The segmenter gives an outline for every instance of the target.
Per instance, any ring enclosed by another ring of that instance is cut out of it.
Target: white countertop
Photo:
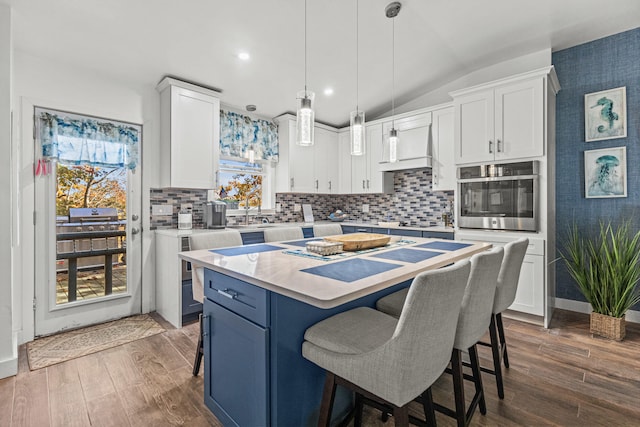
[[[390,229],[400,229],[420,231],[426,231],[454,233],[454,227],[434,226],[427,227],[409,226],[383,227],[378,225],[377,222],[367,222],[346,221],[335,223],[350,226],[371,227]],[[315,224],[323,224],[334,223],[330,221],[317,221],[313,223],[293,222],[261,224],[251,224],[247,226],[231,226],[226,229],[234,229],[243,232],[252,232],[264,230],[265,228],[278,227],[290,227],[294,226],[311,227]],[[170,229],[156,229],[154,232],[170,236],[188,236],[194,234],[215,232],[225,230],[223,229],[201,229],[181,230],[172,228]]]
[[[268,244],[282,247],[282,250],[227,256],[206,250],[199,250],[179,253],[179,257],[196,265],[211,269],[277,293],[282,294],[320,308],[332,308],[415,277],[420,272],[438,268],[485,250],[492,245],[488,243],[475,243],[465,248],[453,251],[437,251],[443,254],[416,263],[369,257],[383,252],[406,248],[433,241],[452,242],[451,240],[412,238],[405,239],[416,243],[388,248],[373,252],[369,252],[344,259],[328,261],[283,253],[288,249],[300,249],[300,246],[289,246],[281,242]],[[351,260],[358,258],[367,259],[400,265],[400,267],[350,282],[346,282],[304,272],[303,269]]]

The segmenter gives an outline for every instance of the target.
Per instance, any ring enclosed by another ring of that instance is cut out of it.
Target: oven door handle
[[[492,177],[476,178],[462,179],[458,179],[459,184],[460,183],[486,182],[497,181],[513,181],[526,180],[530,179],[537,180],[539,175],[525,175],[523,176],[512,176]]]

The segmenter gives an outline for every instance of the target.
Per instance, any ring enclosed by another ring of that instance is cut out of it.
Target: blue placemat
[[[213,249],[209,251],[220,254],[226,256],[231,256],[247,254],[264,252],[277,250],[281,250],[282,247],[265,244],[257,244],[253,245],[249,245],[229,248],[219,249]]]
[[[353,259],[301,270],[300,271],[345,282],[351,282],[371,276],[396,268],[401,267],[399,265],[370,260],[358,259]]]
[[[447,242],[436,241],[414,246],[418,248],[441,250],[452,251],[462,249],[467,247],[472,246],[472,244],[453,242]]]
[[[283,242],[283,244],[295,246],[306,247],[306,243],[311,242],[320,241],[324,240],[320,238],[308,238],[310,239],[299,240],[295,241]]]
[[[442,255],[442,253],[438,252],[419,250],[405,248],[395,250],[372,255],[370,257],[382,258],[392,260],[406,262],[417,263],[436,256]]]
[[[329,261],[347,258],[371,252],[375,252],[397,246],[402,246],[415,243],[415,241],[407,240],[400,240],[400,241],[388,244],[385,246],[374,248],[357,251],[346,251],[331,255],[326,256],[306,251],[306,248],[302,249],[298,249],[284,250],[283,253],[287,254],[316,259],[325,261]]]

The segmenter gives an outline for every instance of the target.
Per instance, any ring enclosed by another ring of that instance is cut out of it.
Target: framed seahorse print
[[[618,138],[623,138],[627,136],[626,86],[603,91],[585,94],[585,140],[588,142]]]

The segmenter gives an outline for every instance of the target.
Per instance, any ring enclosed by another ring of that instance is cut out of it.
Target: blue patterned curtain
[[[87,165],[109,167],[126,167],[130,169],[135,169],[139,160],[139,151],[140,127],[126,124],[117,124],[113,122],[91,118],[73,118],[42,111],[39,113],[40,137],[43,158],[50,160],[56,160],[63,164],[70,165]]]
[[[220,149],[221,155],[239,158],[247,158],[249,150],[253,149],[255,154],[255,158],[259,160],[278,161],[279,152],[277,127],[274,123],[265,120],[255,119],[232,112],[228,111],[220,110],[220,127],[221,131],[220,140]]]

